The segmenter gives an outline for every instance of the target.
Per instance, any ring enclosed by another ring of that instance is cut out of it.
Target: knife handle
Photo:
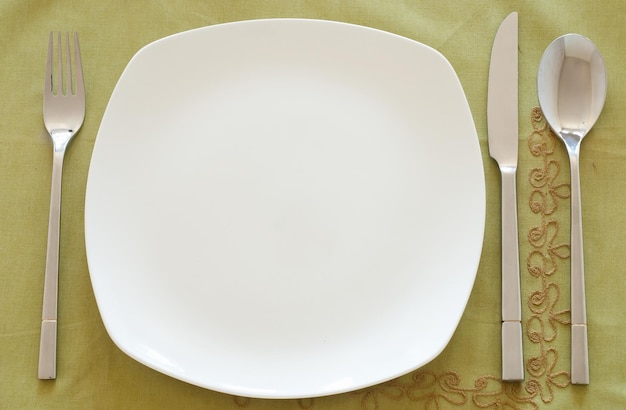
[[[524,379],[523,355],[521,320],[521,300],[519,254],[516,183],[516,167],[510,167],[501,166],[502,184],[502,297],[502,377],[503,381],[520,381]]]
[[[510,321],[502,323],[502,381],[515,382],[524,381],[523,355],[522,342],[522,332],[521,321]]]

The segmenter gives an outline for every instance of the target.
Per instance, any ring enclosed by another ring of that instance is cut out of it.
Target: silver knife
[[[498,29],[493,44],[490,65],[488,91],[488,136],[490,156],[496,160],[501,172],[502,200],[501,208],[502,218],[502,381],[520,381],[524,379],[522,339],[520,281],[516,187],[516,176],[518,157],[518,14],[514,12],[507,16]]]

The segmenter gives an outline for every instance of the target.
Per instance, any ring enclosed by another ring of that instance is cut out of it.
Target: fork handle
[[[42,320],[41,327],[41,333],[39,358],[38,379],[56,379],[56,359],[57,325],[57,320]]]
[[[47,250],[44,283],[42,319],[40,345],[38,379],[56,379],[56,357],[57,323],[58,278],[59,262],[59,244],[62,172],[65,147],[60,148],[55,146],[53,154],[53,161],[49,218]]]

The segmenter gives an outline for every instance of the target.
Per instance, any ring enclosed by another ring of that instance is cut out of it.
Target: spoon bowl
[[[566,146],[569,155],[571,176],[571,241],[570,247],[571,269],[571,335],[572,339],[571,360],[571,383],[576,384],[589,384],[589,376],[587,330],[584,279],[584,268],[579,163],[580,148],[582,141],[598,119],[605,101],[607,89],[607,76],[604,62],[596,46],[586,37],[576,34],[568,34],[555,39],[545,51],[539,64],[537,84],[539,102],[545,118],[553,131],[559,136]]]
[[[539,103],[546,119],[553,131],[564,140],[569,150],[569,144],[564,139],[582,140],[596,122],[602,110],[605,101],[607,89],[607,77],[605,65],[599,50],[588,38],[578,34],[566,34],[553,41],[548,47],[544,53],[539,66],[537,83]]]

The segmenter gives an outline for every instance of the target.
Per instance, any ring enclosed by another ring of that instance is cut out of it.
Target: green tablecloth
[[[626,265],[626,231],[623,224],[626,187],[626,123],[619,109],[626,98],[626,71],[621,57],[626,31],[623,1],[509,1],[279,0],[257,1],[232,0],[44,1],[5,0],[0,4],[2,51],[0,122],[0,279],[0,409],[213,409],[317,409],[592,408],[605,409],[626,407],[626,373],[624,335],[626,301],[622,267]],[[455,68],[469,100],[483,151],[487,188],[487,221],[482,259],[472,295],[459,327],[445,351],[426,367],[393,381],[356,392],[323,398],[277,401],[235,397],[192,386],[149,369],[126,356],[111,341],[104,328],[93,296],[85,255],[83,213],[86,179],[92,149],[106,104],[125,65],[141,47],[164,36],[194,28],[226,22],[271,17],[297,17],[336,20],[378,28],[428,44],[443,53]],[[537,107],[536,70],[543,50],[556,36],[574,31],[590,37],[600,49],[608,66],[609,90],[603,115],[583,144],[581,165],[591,376],[589,387],[569,384],[569,167],[563,146],[548,131]],[[489,60],[493,37],[502,19],[512,11],[519,11],[520,161],[518,183],[526,380],[522,383],[500,382],[500,174],[487,149],[486,101]],[[58,380],[38,381],[37,366],[51,166],[51,145],[42,123],[42,97],[47,34],[56,30],[80,32],[88,105],[86,123],[66,153],[63,196],[59,322]]]

